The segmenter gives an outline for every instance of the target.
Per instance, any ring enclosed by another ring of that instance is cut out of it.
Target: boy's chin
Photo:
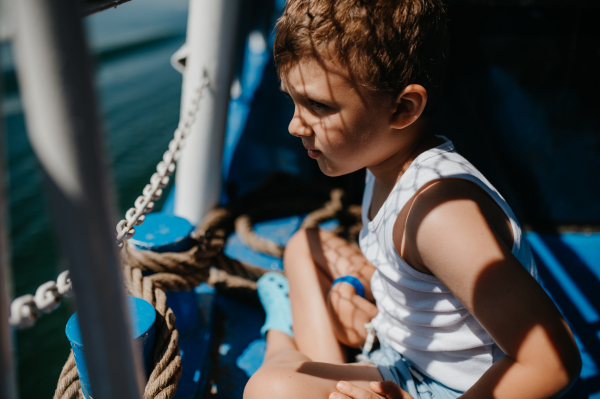
[[[317,161],[320,169],[322,173],[329,177],[336,177],[348,174],[353,172],[356,170],[348,170],[345,168],[338,167],[330,164],[318,161]]]

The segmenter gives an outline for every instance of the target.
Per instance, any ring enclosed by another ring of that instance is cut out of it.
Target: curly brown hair
[[[440,0],[288,0],[283,14],[277,22],[274,46],[274,58],[280,79],[284,78],[294,64],[302,57],[312,57],[318,60],[326,59],[338,62],[350,72],[357,84],[371,91],[386,93],[394,100],[408,84],[421,84],[428,91],[428,112],[439,96],[444,78],[448,54],[445,7]]]

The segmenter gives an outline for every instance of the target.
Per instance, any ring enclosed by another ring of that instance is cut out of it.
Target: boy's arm
[[[405,232],[394,230],[394,242],[401,255],[414,267],[427,270],[437,277],[478,320],[506,355],[492,366],[462,398],[549,398],[564,392],[577,378],[581,368],[581,359],[570,329],[554,304],[541,287],[513,255],[497,234],[498,229],[483,214],[480,188],[468,181],[443,180],[427,188],[418,195],[407,219]],[[405,236],[404,244],[395,239]]]

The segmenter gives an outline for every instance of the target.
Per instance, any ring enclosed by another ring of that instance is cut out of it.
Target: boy
[[[532,254],[508,205],[486,179],[455,150],[449,139],[434,135],[425,118],[439,95],[447,53],[444,7],[439,0],[289,0],[278,24],[274,52],[283,90],[291,96],[296,109],[288,131],[298,138],[326,175],[337,176],[367,167],[360,251],[327,231],[301,230],[289,242],[283,260],[288,281],[282,275],[267,275],[260,280],[257,288],[268,318],[261,332],[266,333],[267,345],[264,364],[246,386],[244,398],[369,398],[378,393],[386,397],[457,398],[547,398],[562,394],[580,373],[581,361],[571,332],[556,307],[536,281],[537,274]],[[342,344],[355,347],[363,345],[367,335],[364,325],[372,319],[381,346],[365,363],[347,364]]]

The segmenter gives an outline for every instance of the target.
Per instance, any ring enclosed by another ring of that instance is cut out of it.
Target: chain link
[[[117,235],[116,239],[118,248],[122,248],[125,239],[130,239],[135,233],[134,225],[140,225],[144,222],[145,214],[153,210],[155,201],[162,197],[163,190],[169,182],[170,177],[175,171],[176,165],[199,108],[200,100],[209,84],[206,70],[199,87],[196,91],[189,108],[181,120],[169,145],[150,180],[143,190],[143,194],[136,199],[134,206],[127,211],[124,219],[119,222],[116,227]],[[58,307],[62,297],[68,297],[72,295],[72,285],[68,269],[59,275],[56,282],[49,281],[39,286],[34,295],[27,294],[13,300],[10,309],[9,323],[14,326],[23,328],[32,326],[41,313],[49,313]]]
[[[202,82],[190,104],[190,108],[181,120],[177,129],[175,130],[174,137],[170,142],[168,148],[163,155],[162,161],[157,164],[156,172],[150,177],[150,184],[147,184],[143,190],[143,194],[136,199],[134,206],[127,211],[124,219],[119,222],[116,227],[117,234],[116,241],[120,250],[123,246],[123,240],[132,238],[135,233],[134,225],[141,225],[145,218],[145,214],[151,212],[154,207],[154,201],[158,200],[163,194],[163,190],[169,182],[170,177],[174,172],[183,147],[199,108],[200,100],[209,82],[205,74]]]
[[[13,300],[10,309],[9,323],[14,326],[23,328],[32,326],[41,313],[48,313],[55,309],[60,303],[61,297],[70,297],[72,294],[72,285],[68,269],[58,275],[57,282],[49,281],[41,285],[36,291],[35,295],[24,295]]]

